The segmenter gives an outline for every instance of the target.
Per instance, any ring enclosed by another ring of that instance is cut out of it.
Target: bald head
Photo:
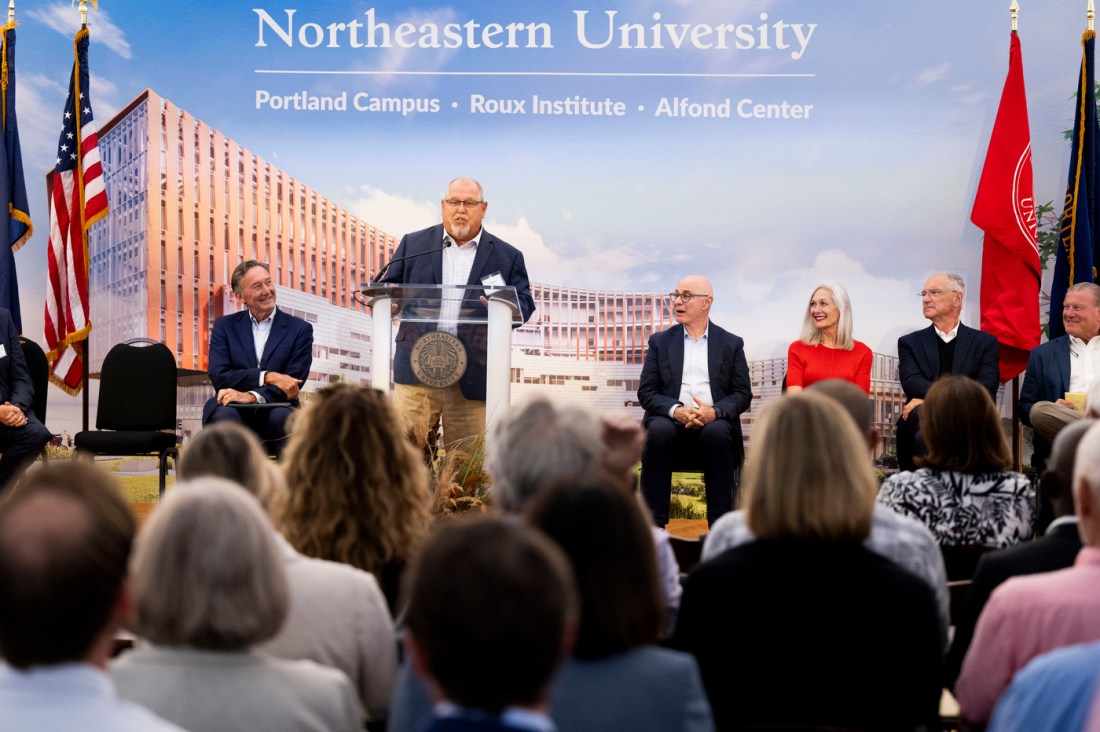
[[[673,295],[672,305],[675,322],[682,324],[693,337],[699,338],[706,328],[709,321],[709,313],[713,299],[713,288],[709,279],[701,275],[688,275],[680,280]]]

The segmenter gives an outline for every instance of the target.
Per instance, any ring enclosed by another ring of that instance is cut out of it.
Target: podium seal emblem
[[[435,388],[446,388],[458,382],[465,372],[467,365],[467,355],[465,347],[455,335],[441,331],[434,331],[425,334],[417,339],[413,346],[411,354],[411,366],[416,377],[423,385]]]

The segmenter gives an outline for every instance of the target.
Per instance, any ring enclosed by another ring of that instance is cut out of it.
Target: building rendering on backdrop
[[[235,265],[251,257],[271,264],[280,307],[314,324],[314,366],[306,393],[334,380],[370,384],[371,322],[366,308],[354,299],[357,288],[392,255],[400,237],[381,231],[150,90],[145,90],[100,128],[99,139],[111,214],[89,232],[91,321],[90,370],[97,373],[110,346],[136,337],[162,341],[174,352],[181,371],[180,420],[184,437],[198,429],[202,405],[212,388],[205,376],[210,331],[215,318],[238,307],[229,296],[228,280]],[[636,394],[647,338],[674,323],[665,293],[591,290],[532,282],[536,310],[531,320],[513,335],[512,400],[520,401],[535,393],[584,400],[601,411],[626,409],[641,418]],[[876,354],[871,383],[879,427],[889,436],[902,402],[895,358]],[[742,418],[746,439],[762,402],[780,395],[786,358],[750,362],[755,400]]]

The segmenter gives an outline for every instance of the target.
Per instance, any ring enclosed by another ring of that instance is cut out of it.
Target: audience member
[[[955,685],[955,695],[965,718],[977,723],[986,723],[997,700],[1008,686],[1014,674],[1031,659],[1058,647],[1100,640],[1100,424],[1092,424],[1078,445],[1074,469],[1074,496],[1080,532],[1084,544],[1072,567],[1047,573],[1011,578],[995,589],[979,618],[973,639]]]
[[[885,479],[877,500],[897,512],[917,519],[930,528],[941,545],[979,545],[1003,547],[1021,543],[1031,537],[1034,514],[1034,493],[1026,476],[1009,470],[1011,454],[1002,430],[1000,416],[987,390],[979,383],[966,377],[947,375],[936,381],[929,390],[922,411],[921,425],[928,451],[919,470],[896,473]]]
[[[553,716],[562,729],[619,730],[710,730],[714,726],[695,660],[687,654],[656,647],[664,619],[650,528],[636,500],[611,484],[555,486],[539,493],[528,504],[524,517],[563,549],[572,566],[581,601],[580,621],[573,656],[566,664],[552,695]]]
[[[643,411],[646,442],[642,466],[642,493],[656,527],[664,528],[669,521],[672,472],[683,462],[701,467],[705,483],[707,520],[709,525],[736,506],[737,471],[743,460],[743,442],[740,415],[750,408],[753,399],[743,340],[709,320],[715,292],[709,279],[701,275],[684,276],[670,296],[675,325],[650,337],[639,381],[638,398]]]
[[[136,524],[113,479],[87,463],[52,463],[33,472],[0,505],[0,587],[4,588],[0,609],[0,652],[7,664],[0,664],[0,727],[7,730],[79,730],[94,732],[179,732],[179,728],[132,703],[118,700],[106,670],[114,636],[128,611],[125,576]]]
[[[1100,642],[1060,648],[1032,659],[1013,678],[1011,685],[998,702],[987,727],[987,732],[1065,732],[1071,730],[1082,730],[1090,732],[1100,729],[1100,694],[1097,689],[1100,676]]]
[[[406,437],[405,424],[387,395],[378,390],[346,384],[336,384],[319,390],[300,412],[287,449],[285,464],[288,492],[277,508],[276,524],[293,547],[306,556],[345,563],[373,574],[378,580],[395,617],[401,573],[430,528],[432,495],[429,485],[429,475],[421,456]]]
[[[846,289],[840,283],[825,283],[818,286],[813,293],[806,312],[800,338],[791,344],[788,351],[788,368],[785,382],[789,393],[796,393],[820,380],[838,378],[853,382],[867,394],[870,390],[870,376],[873,357],[869,347],[853,338],[853,323],[851,303]]]
[[[904,471],[916,470],[915,457],[924,455],[925,447],[920,431],[921,406],[933,382],[943,375],[952,374],[968,376],[982,384],[995,400],[1000,383],[998,347],[996,337],[960,323],[966,284],[961,276],[953,273],[937,273],[928,278],[920,294],[923,314],[932,324],[928,327],[898,338],[898,365],[899,379],[907,400],[897,421],[896,438],[896,451],[899,467]]]
[[[378,583],[371,574],[342,563],[309,558],[295,551],[277,530],[272,534],[286,573],[290,601],[286,620],[277,635],[258,646],[259,650],[279,658],[311,660],[343,671],[354,685],[371,720],[384,718],[397,671],[396,642],[391,615]],[[205,428],[189,440],[178,465],[178,477],[186,482],[209,475],[234,481],[256,496],[265,509],[285,494],[285,480],[277,465],[265,456],[254,434],[238,424],[220,423]]]
[[[633,468],[637,464],[645,438],[635,421],[632,429],[615,417],[601,419],[594,411],[582,405],[567,403],[557,404],[543,397],[537,397],[518,407],[510,409],[495,422],[487,450],[485,467],[492,480],[492,494],[495,501],[506,513],[520,513],[530,498],[550,486],[590,481],[598,474],[628,489],[633,487]],[[682,591],[679,569],[666,532],[655,527],[651,531],[655,543],[658,570],[667,620],[662,635],[671,634]]]
[[[136,701],[189,730],[288,730],[362,730],[364,713],[349,681],[342,672],[307,661],[275,659],[252,649],[277,634],[286,616],[288,601],[286,580],[269,526],[257,501],[233,482],[210,477],[182,484],[169,494],[145,523],[131,565],[131,584],[135,608],[134,631],[145,642],[116,661],[110,669],[121,697]]]
[[[867,549],[889,559],[927,582],[934,592],[938,610],[942,637],[946,646],[949,623],[949,594],[943,557],[935,538],[927,527],[914,519],[898,514],[876,502],[873,512],[871,532],[864,544]],[[806,390],[835,399],[852,418],[861,435],[865,435],[869,450],[873,452],[878,444],[879,436],[872,423],[872,404],[865,392],[850,382],[839,379],[827,379],[814,384]],[[755,538],[745,522],[745,510],[738,510],[722,518],[711,530],[703,546],[702,561],[709,560],[734,547],[751,542]]]
[[[1010,577],[1048,572],[1072,566],[1082,546],[1073,500],[1073,476],[1075,457],[1079,442],[1092,424],[1094,420],[1081,420],[1063,429],[1056,437],[1047,467],[1040,479],[1042,493],[1051,506],[1056,518],[1049,526],[1044,536],[1036,541],[985,554],[979,561],[956,624],[951,648],[945,664],[946,685],[953,687],[963,660],[970,645],[978,619],[992,592]]]
[[[515,522],[494,517],[443,525],[429,541],[409,572],[406,646],[419,674],[426,680],[436,703],[434,721],[426,728],[432,732],[510,730],[517,732],[552,732],[555,728],[547,715],[549,685],[569,645],[576,614],[576,593],[565,557],[545,537]]]
[[[545,487],[526,504],[525,519],[552,539],[570,560],[579,590],[580,616],[575,645],[550,692],[550,711],[557,728],[571,732],[697,730],[714,729],[695,661],[688,655],[654,646],[664,620],[648,523],[637,501],[613,484],[584,482]],[[393,732],[410,732],[424,728],[430,716],[430,703],[425,689],[406,677],[399,682],[389,729]]]
[[[696,655],[719,730],[755,725],[831,726],[880,729],[907,729],[938,723],[941,645],[933,591],[925,582],[862,545],[871,529],[877,483],[866,455],[866,441],[836,401],[813,393],[788,395],[767,407],[755,428],[746,469],[745,519],[756,540],[729,550],[697,567],[687,579],[675,636],[676,645]]]

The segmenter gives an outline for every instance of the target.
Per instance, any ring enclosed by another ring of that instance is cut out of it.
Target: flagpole
[[[1086,18],[1087,16],[1087,31],[1094,31],[1094,27],[1095,9],[1094,0],[1088,0]]]
[[[1010,6],[1011,28],[1012,32],[1017,32],[1017,23],[1019,6],[1017,0],[1013,0]]]
[[[82,378],[83,382],[82,397],[82,431],[89,431],[90,420],[90,332],[82,342],[81,354],[82,358]],[[88,4],[86,0],[80,0],[79,7],[81,22],[81,29],[87,29]]]

